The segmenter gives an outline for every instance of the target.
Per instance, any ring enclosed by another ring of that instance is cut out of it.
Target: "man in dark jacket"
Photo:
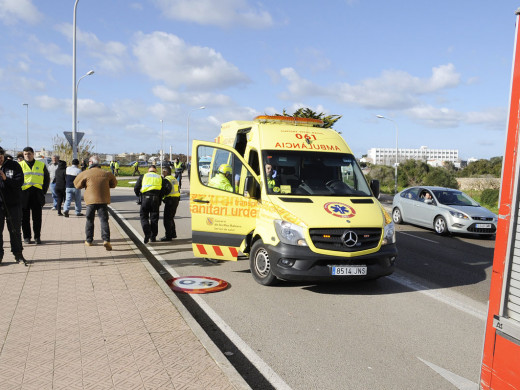
[[[23,249],[21,237],[21,225],[22,213],[21,202],[22,192],[21,188],[24,182],[24,177],[22,169],[19,163],[15,161],[5,159],[4,154],[4,149],[0,147],[0,242],[0,263],[2,262],[4,254],[3,243],[3,231],[6,220],[10,238],[11,250],[14,255],[16,262],[23,261],[26,265],[26,261],[22,254]]]
[[[45,203],[45,195],[49,187],[50,181],[50,176],[44,162],[34,160],[34,150],[29,146],[23,149],[24,159],[20,164],[24,175],[24,182],[22,186],[22,230],[25,244],[31,243],[31,228],[30,221],[32,212],[33,231],[36,245],[42,243],[40,238],[42,219],[42,209]]]
[[[67,165],[65,161],[59,160],[58,164],[58,168],[56,169],[55,176],[55,187],[54,191],[57,199],[57,205],[56,207],[58,215],[63,215],[61,211],[62,211],[62,205],[65,200],[66,178],[66,171]]]
[[[148,241],[155,242],[158,233],[159,211],[162,198],[171,192],[171,183],[160,175],[156,173],[156,169],[155,165],[151,165],[147,173],[139,177],[134,187],[134,191],[137,196],[142,195],[142,201],[140,209],[140,219],[144,234],[144,243],[147,245]]]

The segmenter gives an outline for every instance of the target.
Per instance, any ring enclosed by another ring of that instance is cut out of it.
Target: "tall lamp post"
[[[26,146],[29,146],[29,132],[28,115],[28,103],[24,103],[23,106],[26,106]]]
[[[393,120],[386,117],[382,115],[376,115],[377,118],[381,119],[385,119],[394,123],[395,128],[396,132],[396,147],[395,152],[396,150],[395,170],[395,194],[397,194],[398,190],[398,128],[397,123]]]
[[[72,93],[73,102],[72,135],[72,145],[73,159],[77,159],[77,145],[76,140],[77,122],[77,95],[76,72],[76,11],[79,0],[76,0],[75,2],[73,14],[73,67]]]
[[[187,121],[187,144],[186,163],[186,169],[188,168],[189,152],[189,125],[191,111],[192,112],[196,110],[200,110],[205,109],[205,106],[200,106],[202,107],[195,108],[191,110],[190,111],[188,114]]]
[[[161,124],[161,143],[160,160],[160,171],[162,175],[163,162],[163,158],[164,154],[163,149],[163,119],[160,120]]]

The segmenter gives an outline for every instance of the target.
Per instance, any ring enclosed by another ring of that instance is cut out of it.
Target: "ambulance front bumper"
[[[284,280],[304,281],[339,280],[367,280],[389,275],[394,272],[394,266],[397,255],[397,248],[395,244],[386,245],[381,247],[379,251],[371,254],[355,257],[333,256],[319,254],[314,252],[308,247],[296,246],[280,243],[276,246],[266,246],[265,248],[268,252],[273,274],[278,278]],[[359,272],[354,275],[333,275],[333,267],[366,267],[366,274],[360,274]]]

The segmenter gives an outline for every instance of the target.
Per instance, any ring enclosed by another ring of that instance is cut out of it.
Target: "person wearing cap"
[[[5,222],[7,222],[7,226],[9,233],[11,248],[13,254],[16,262],[27,262],[23,256],[23,249],[21,237],[21,227],[22,213],[21,202],[22,192],[21,188],[24,182],[24,175],[21,167],[19,163],[15,161],[5,159],[5,153],[4,149],[0,147],[0,264],[4,258],[3,239],[3,233]]]
[[[177,179],[173,176],[170,167],[164,167],[162,171],[163,177],[170,182],[172,188],[170,192],[162,198],[165,205],[164,210],[163,220],[165,231],[165,236],[160,239],[160,241],[170,241],[175,238],[177,238],[176,232],[176,228],[174,220],[179,203],[180,199],[180,195],[178,183]]]
[[[233,192],[233,188],[231,183],[232,177],[232,167],[228,164],[222,164],[219,166],[218,173],[208,182],[208,186],[211,187],[223,190],[230,192]]]
[[[142,200],[140,208],[140,219],[144,234],[144,243],[146,244],[150,241],[155,243],[158,232],[159,211],[162,198],[171,192],[171,185],[169,181],[157,174],[155,165],[151,165],[148,170],[148,172],[138,178],[134,187],[134,191],[137,196],[142,195]]]
[[[72,200],[74,200],[75,210],[76,216],[82,216],[81,189],[76,189],[74,186],[74,181],[78,174],[81,173],[81,169],[78,167],[79,163],[79,159],[73,159],[71,166],[67,167],[66,172],[66,196],[63,213],[65,217],[69,217],[69,212],[71,205]]]
[[[86,222],[85,229],[86,237],[85,246],[93,246],[94,228],[94,223],[96,211],[101,224],[101,236],[103,240],[103,245],[107,251],[113,250],[110,241],[110,233],[108,207],[110,200],[110,188],[115,188],[117,185],[117,179],[112,173],[101,169],[99,158],[96,154],[89,158],[89,169],[83,171],[77,175],[73,182],[76,189],[85,189],[84,198],[86,205]]]
[[[44,162],[34,160],[34,152],[33,148],[28,146],[23,149],[24,159],[20,164],[24,175],[24,182],[22,186],[22,229],[24,242],[28,244],[31,243],[31,213],[33,223],[32,230],[34,234],[35,244],[41,244],[42,209],[45,203],[45,196],[50,184],[50,176]]]

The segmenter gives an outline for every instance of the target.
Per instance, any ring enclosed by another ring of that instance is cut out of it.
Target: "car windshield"
[[[446,205],[465,206],[469,206],[477,207],[481,206],[474,200],[463,192],[454,190],[432,190],[439,203]]]
[[[263,151],[262,156],[264,164],[264,175],[268,193],[313,196],[329,196],[333,195],[344,196],[372,196],[371,191],[362,172],[353,156],[349,154],[343,154],[323,152],[282,151],[278,150],[274,151]]]

